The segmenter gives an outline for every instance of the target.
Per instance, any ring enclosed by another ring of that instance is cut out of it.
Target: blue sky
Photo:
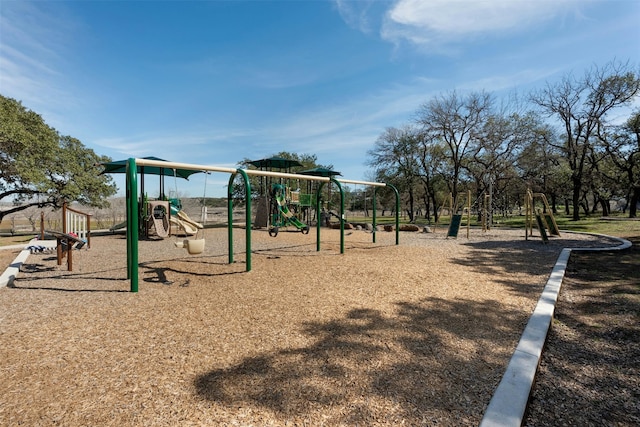
[[[385,128],[410,123],[420,105],[437,95],[451,91],[487,90],[500,99],[513,91],[524,94],[571,72],[579,75],[589,68],[615,59],[640,63],[640,0],[497,0],[485,1],[421,0],[89,1],[0,1],[0,94],[20,100],[62,134],[76,137],[99,154],[111,156],[114,160],[151,155],[179,162],[232,167],[244,158],[260,159],[281,151],[316,154],[320,164],[332,164],[346,179],[370,179],[365,155]],[[181,195],[202,196],[204,180],[197,176],[177,184]],[[214,174],[207,183],[207,196],[224,196],[228,175]]]

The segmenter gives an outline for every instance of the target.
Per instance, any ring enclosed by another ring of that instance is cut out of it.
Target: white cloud
[[[193,158],[195,153],[201,150],[206,152],[211,144],[224,143],[227,149],[234,150],[233,146],[229,146],[228,142],[253,136],[252,132],[233,130],[212,132],[204,130],[199,132],[187,133],[181,129],[177,129],[170,133],[151,134],[122,137],[103,138],[92,141],[92,145],[109,149],[117,155],[141,157],[161,154],[160,157],[166,156],[174,161],[185,161],[189,157]]]
[[[372,11],[372,6],[382,3],[374,0],[363,0],[359,1],[345,0],[333,0],[339,13],[342,18],[349,26],[365,33],[373,32],[375,25],[372,21],[375,15]]]
[[[576,0],[493,0],[489,1],[459,0],[399,0],[386,10],[385,17],[380,30],[382,38],[395,43],[406,41],[416,45],[434,48],[446,43],[480,35],[491,35],[523,31],[541,23],[546,22],[568,11],[571,6],[580,6]],[[341,12],[342,17],[348,22],[346,17],[353,16]]]
[[[266,147],[271,147],[271,152],[282,151],[313,153],[319,156],[326,154],[334,159],[343,157],[345,153],[353,153],[361,157],[373,144],[387,126],[399,126],[410,121],[420,105],[425,101],[437,83],[429,79],[417,78],[408,83],[391,85],[387,88],[365,96],[345,101],[337,105],[330,105],[289,118],[286,123],[277,123],[271,127],[260,130],[261,138]]]
[[[509,0],[476,1],[462,0],[400,0],[389,13],[389,17],[393,22],[403,25],[429,29],[439,33],[454,34],[463,34],[499,31],[546,20],[555,15],[559,9],[564,9],[566,1],[557,0],[553,1]]]
[[[21,100],[24,106],[43,115],[50,124],[55,125],[57,115],[49,112],[63,110],[73,102],[72,96],[65,88],[65,67],[70,66],[66,58],[71,55],[69,47],[76,35],[77,25],[67,16],[64,7],[56,7],[54,14],[47,3],[19,2],[3,2],[0,17],[0,91],[3,95]]]

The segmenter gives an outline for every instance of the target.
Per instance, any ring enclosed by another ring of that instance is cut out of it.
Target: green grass
[[[631,220],[625,216],[621,215],[613,215],[604,219],[599,214],[594,214],[577,221],[573,221],[571,216],[563,215],[556,215],[555,218],[560,230],[570,231],[595,233],[621,237],[627,237],[640,236],[640,219],[636,220]],[[506,218],[495,216],[493,226],[498,227],[519,228],[524,229],[525,225],[525,216],[514,216]],[[347,221],[352,222],[361,223],[372,222],[372,218],[355,215],[347,215]],[[378,225],[391,224],[395,224],[395,217],[387,215],[386,217],[377,216],[376,221]],[[450,220],[450,216],[444,216],[438,221],[437,228],[444,228],[448,227]],[[471,215],[471,227],[480,227],[481,223],[477,221],[477,216]],[[418,218],[416,224],[423,226],[427,225],[434,227],[435,223],[428,224],[424,218]],[[400,217],[401,224],[408,223],[408,219]],[[466,217],[463,221],[463,225],[466,225]]]
[[[20,235],[4,237],[0,237],[0,247],[2,246],[6,246],[18,244],[27,243],[33,238],[34,234],[33,233],[29,235]]]
[[[578,221],[573,221],[570,216],[562,215],[557,215],[554,217],[560,230],[582,232],[596,233],[621,237],[640,236],[640,220],[631,220],[623,216],[618,216],[603,218],[596,214],[587,217],[583,217]],[[524,228],[525,218],[524,216],[505,218],[496,218],[497,225],[515,228]]]

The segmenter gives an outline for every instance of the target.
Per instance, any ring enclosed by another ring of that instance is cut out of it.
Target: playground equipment
[[[46,230],[45,233],[56,238],[57,265],[62,265],[62,260],[66,255],[67,261],[67,271],[73,271],[73,249],[80,249],[84,246],[86,242],[78,238],[75,234],[58,232],[49,230]]]
[[[178,248],[185,248],[190,255],[200,254],[204,251],[205,243],[205,237],[200,235],[200,230],[203,229],[198,229],[198,231],[193,239],[185,239],[181,241],[177,241],[173,244]]]
[[[491,229],[492,219],[492,199],[491,194],[484,193],[482,209],[482,230],[487,231]]]
[[[175,209],[172,205],[171,210],[171,216],[169,220],[171,224],[176,226],[184,231],[184,234],[191,236],[197,234],[198,230],[203,229],[204,225],[191,219],[184,211]],[[172,234],[177,234],[172,229]]]
[[[310,223],[310,208],[314,207],[312,192],[312,185],[314,180],[307,180],[306,193],[301,190],[299,178],[285,178],[281,176],[260,175],[259,184],[259,196],[255,199],[257,208],[253,225],[257,228],[267,228],[271,236],[276,236],[280,227],[294,226],[306,234],[308,227],[306,223]],[[271,157],[266,159],[250,161],[249,164],[258,168],[262,171],[281,173],[292,175],[291,168],[304,166],[295,160],[278,157]],[[293,175],[303,175],[328,176],[318,174],[318,167],[314,170],[297,172]]]
[[[560,232],[555,218],[544,193],[534,193],[528,188],[525,198],[525,239],[528,240],[529,236],[533,236],[533,229],[534,219],[542,239],[543,243],[547,243],[549,239],[549,235],[552,235],[560,237]],[[535,203],[536,199],[540,199],[543,205],[543,209],[536,208]]]
[[[147,236],[149,229],[147,219],[153,222],[146,207],[145,178],[146,175],[157,175],[159,178],[159,199],[164,200],[165,188],[165,177],[169,176],[173,176],[175,181],[179,178],[188,180],[191,175],[202,172],[199,170],[175,168],[170,167],[166,160],[155,157],[145,157],[144,160],[148,160],[155,163],[152,165],[137,164],[136,172],[139,176],[140,189],[139,193],[145,199],[141,204],[142,208],[139,213],[140,219],[137,224],[141,227],[139,232]],[[128,163],[128,159],[116,161],[99,163],[105,168],[100,174],[123,174],[127,173]],[[111,227],[109,231],[115,231],[127,227],[129,221],[124,221]],[[165,233],[161,230],[159,235]],[[163,226],[166,224],[157,224]],[[168,215],[170,213],[164,212]]]
[[[269,235],[273,237],[277,236],[280,227],[293,226],[300,230],[304,234],[308,234],[310,227],[306,224],[300,221],[296,215],[289,209],[287,202],[287,196],[288,188],[282,184],[272,184],[272,209],[270,222]],[[299,192],[289,192],[292,194],[296,194],[296,196],[290,196],[289,199],[291,202],[299,204]]]
[[[172,212],[175,216],[171,218],[172,222],[184,230],[186,235],[195,235],[194,239],[185,239],[181,242],[175,241],[175,246],[179,248],[185,248],[189,254],[193,255],[200,254],[204,251],[205,243],[205,239],[203,233],[204,225],[195,221],[191,220],[185,212],[181,210],[181,205],[177,199],[173,199],[172,205]],[[206,171],[203,200],[203,208],[206,198],[206,185],[208,174]],[[176,195],[177,193],[177,185],[176,187]]]
[[[153,160],[130,158],[127,163],[126,168],[127,221],[130,225],[127,229],[127,277],[130,281],[130,292],[137,292],[139,279],[138,274],[138,219],[138,211],[139,207],[137,177],[137,167],[142,165],[181,168],[189,170],[230,173],[229,183],[227,187],[229,264],[233,264],[233,220],[232,216],[233,202],[233,182],[236,176],[240,175],[244,181],[245,197],[247,201],[245,235],[246,271],[251,271],[251,190],[248,175],[265,176],[316,181],[320,183],[316,192],[318,196],[324,184],[333,183],[338,187],[341,197],[340,215],[344,219],[344,194],[340,182],[353,183],[383,187],[387,186],[393,190],[396,196],[396,245],[399,245],[399,194],[396,188],[389,184],[347,180],[337,180],[332,177],[324,177],[296,174],[291,174],[252,170],[237,169],[181,163],[157,161]],[[341,221],[340,238],[340,253],[344,253],[344,223]],[[317,250],[320,251],[320,223],[317,222]],[[316,196],[316,209],[320,211],[319,202],[320,198]],[[373,221],[375,226],[376,215],[374,211]],[[375,244],[375,232],[372,240]]]
[[[272,235],[278,234],[271,221],[278,209],[274,206],[275,202],[272,195],[273,190],[272,186],[273,184],[272,179],[277,178],[266,175],[259,175],[258,188],[259,195],[256,206],[256,214],[252,225],[258,228],[268,228]],[[302,167],[301,163],[295,160],[275,156],[273,157],[250,161],[249,164],[257,168],[261,171],[285,173],[290,174],[292,169],[298,167]],[[282,185],[282,177],[278,177],[279,181]],[[273,234],[274,230],[277,233]]]
[[[62,232],[66,234],[74,233],[81,240],[86,243],[87,247],[90,248],[91,242],[91,214],[86,213],[69,207],[65,201],[62,208]]]
[[[44,230],[44,212],[41,212],[40,227],[40,238],[44,240],[46,234],[56,238],[57,265],[62,265],[62,261],[66,256],[67,260],[67,271],[73,271],[73,249],[89,248],[91,243],[91,214],[86,213],[69,207],[65,201],[62,208],[62,231]]]
[[[454,199],[453,194],[449,194],[447,201],[441,207],[439,211],[438,220],[439,221],[443,210],[448,210],[451,216],[451,220],[447,232],[447,238],[452,237],[457,239],[461,225],[463,217],[466,216],[466,237],[469,239],[471,218],[471,193],[469,189],[466,195],[466,199],[460,207],[458,196]]]
[[[170,214],[169,201],[159,200],[147,202],[146,227],[147,228],[146,233],[153,226],[158,237],[165,238],[169,236],[170,232],[170,220],[169,222]]]

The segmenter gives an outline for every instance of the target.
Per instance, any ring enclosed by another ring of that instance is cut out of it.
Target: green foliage
[[[116,193],[116,187],[109,176],[99,175],[101,169],[97,164],[111,159],[104,156],[99,156],[92,150],[87,148],[78,140],[69,136],[62,136],[54,129],[46,124],[40,115],[26,108],[18,101],[0,95],[0,200],[9,199],[14,202],[14,208],[0,212],[0,220],[5,215],[34,206],[42,207],[46,206],[59,207],[65,202],[77,201],[83,204],[99,207],[107,205],[107,198]]]
[[[492,95],[484,92],[464,94],[451,92],[428,99],[416,113],[411,125],[386,129],[379,137],[373,149],[367,152],[369,165],[376,174],[375,180],[394,184],[401,193],[405,211],[411,218],[415,203],[421,205],[418,210],[436,215],[439,207],[452,194],[471,192],[476,201],[482,200],[484,195],[491,194],[492,213],[506,212],[521,204],[527,189],[546,194],[555,212],[560,204],[573,209],[573,220],[579,219],[579,209],[589,216],[596,207],[601,207],[603,215],[609,215],[612,201],[625,199],[630,218],[636,216],[636,204],[640,202],[640,124],[640,116],[635,111],[624,126],[616,126],[614,118],[619,119],[618,108],[629,106],[640,94],[640,74],[626,63],[613,61],[601,67],[593,67],[580,79],[567,75],[554,84],[549,83],[541,90],[532,92],[525,105],[515,97],[499,104],[493,101]]]
[[[584,193],[593,183],[589,181],[589,173],[596,169],[599,158],[597,151],[598,135],[607,134],[606,129],[613,126],[609,119],[613,111],[620,107],[629,105],[640,93],[640,75],[630,69],[629,64],[613,61],[601,67],[595,66],[585,72],[584,76],[578,79],[570,75],[564,76],[561,81],[531,94],[531,100],[542,112],[555,120],[563,134],[557,145],[571,171],[570,185],[572,190],[573,220],[580,219],[579,208],[584,206]]]
[[[274,172],[295,173],[319,167],[328,169],[332,169],[334,165],[322,165],[317,163],[317,156],[314,154],[300,154],[287,152],[283,151],[267,157],[269,158],[276,157],[299,162],[302,166],[293,167],[289,170],[283,170],[275,169]],[[270,180],[263,177],[255,176],[249,176],[252,193],[255,196],[263,194],[268,190]],[[240,178],[236,178],[233,185],[233,198],[239,201],[244,200],[244,187]],[[251,159],[245,158],[239,163],[239,167],[246,169],[259,169],[249,163],[259,159]]]

